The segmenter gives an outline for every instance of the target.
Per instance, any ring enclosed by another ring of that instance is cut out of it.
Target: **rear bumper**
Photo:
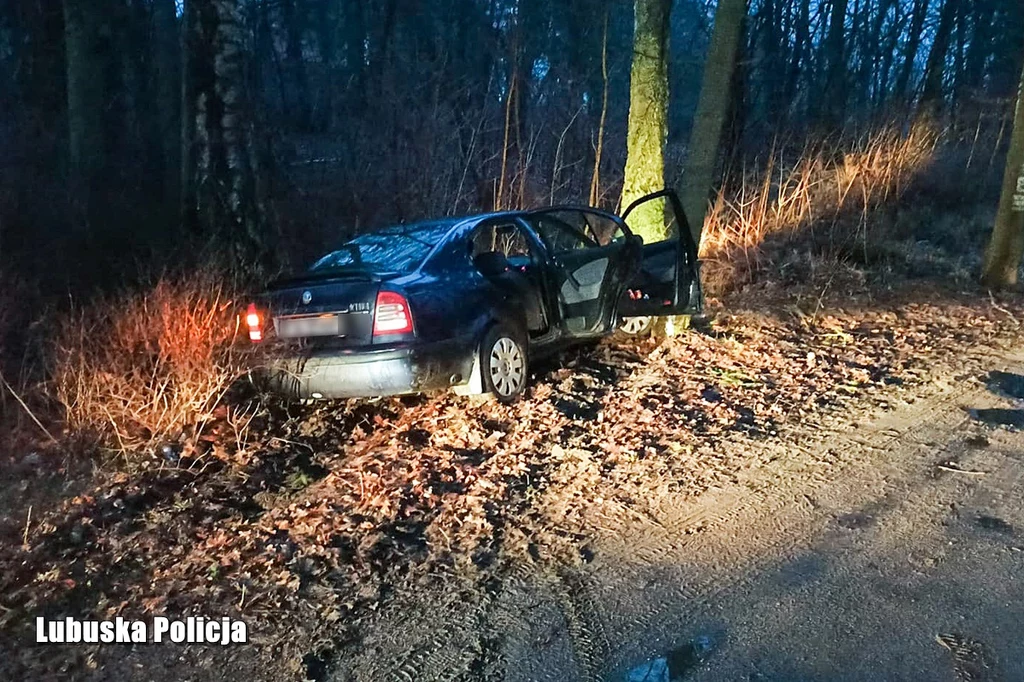
[[[440,343],[423,346],[402,346],[377,349],[337,350],[276,358],[269,366],[271,381],[276,389],[297,398],[331,398],[336,399],[401,395],[441,389],[465,383],[469,378],[475,350],[469,341]]]

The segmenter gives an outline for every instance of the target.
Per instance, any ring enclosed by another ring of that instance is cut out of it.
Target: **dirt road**
[[[394,601],[403,605],[383,614],[360,655],[337,668],[334,676],[516,680],[635,679],[668,680],[657,658],[669,658],[674,680],[1024,680],[1024,644],[1019,635],[1024,609],[1024,433],[981,421],[971,410],[1015,407],[1022,383],[1016,374],[988,376],[988,371],[1024,373],[1024,355],[980,355],[966,375],[942,377],[879,409],[849,415],[842,423],[802,425],[801,432],[814,434],[785,447],[766,444],[749,454],[757,462],[729,484],[689,500],[663,499],[649,519],[630,515],[624,524],[602,516],[600,539],[588,564],[553,575],[526,571],[478,599],[451,586],[446,606],[423,594]],[[434,604],[429,610],[409,607],[417,598]],[[1014,421],[1020,413],[1006,412],[993,417]]]
[[[692,680],[1024,680],[1024,647],[1018,633],[1024,614],[1024,542],[1016,529],[1024,527],[1024,434],[978,424],[969,409],[1006,407],[1009,402],[972,378],[949,379],[930,387],[929,394],[885,415],[832,434],[747,475],[747,479],[685,508],[667,509],[660,528],[638,528],[623,535],[613,561],[594,573],[595,602],[605,604],[606,631],[618,642],[631,642],[612,652],[612,679],[643,658],[702,637],[710,649]],[[1021,358],[991,358],[992,370],[1021,370]]]

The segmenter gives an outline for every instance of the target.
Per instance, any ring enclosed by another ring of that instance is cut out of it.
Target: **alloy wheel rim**
[[[495,390],[502,396],[509,396],[514,394],[522,387],[525,377],[525,365],[522,351],[515,341],[507,337],[500,337],[492,348],[489,360],[489,368],[491,380]]]
[[[646,316],[640,316],[638,317],[625,317],[620,325],[620,329],[627,334],[640,334],[650,323],[652,317]]]

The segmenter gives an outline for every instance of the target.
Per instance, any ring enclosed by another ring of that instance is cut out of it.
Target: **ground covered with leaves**
[[[736,477],[750,462],[738,444],[785,440],[830,414],[839,419],[851,405],[885,405],[900,388],[927,380],[938,367],[955,367],[966,346],[998,346],[1019,334],[1024,305],[1018,296],[999,301],[980,291],[962,293],[912,286],[890,295],[835,284],[826,298],[817,290],[758,291],[712,305],[712,320],[681,337],[663,340],[611,340],[538,363],[527,397],[513,406],[449,395],[301,406],[252,395],[176,443],[169,443],[130,472],[105,465],[83,477],[60,502],[6,514],[0,526],[0,643],[9,680],[64,675],[123,679],[160,677],[127,648],[33,646],[35,616],[95,618],[232,614],[248,621],[253,646],[217,653],[183,646],[173,654],[217,679],[227,666],[244,666],[252,679],[321,678],[361,640],[361,626],[403,586],[455,575],[484,589],[523,561],[568,567],[592,559],[602,514],[647,515],[663,495],[692,496]],[[26,494],[53,477],[39,472],[69,466],[66,453],[55,448],[8,462]],[[181,667],[165,673],[182,677]]]

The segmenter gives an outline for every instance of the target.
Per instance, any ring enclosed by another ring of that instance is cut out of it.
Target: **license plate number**
[[[340,318],[336,315],[323,315],[325,316],[294,318],[280,318],[275,321],[275,328],[278,336],[284,338],[294,338],[320,336],[339,336],[342,332]]]

